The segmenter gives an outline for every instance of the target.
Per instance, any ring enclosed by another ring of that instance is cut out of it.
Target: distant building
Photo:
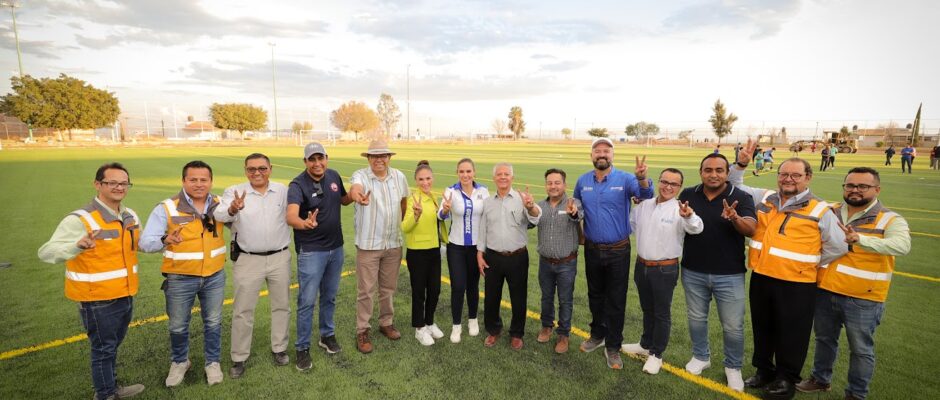
[[[904,128],[874,128],[870,129],[859,129],[855,132],[858,136],[858,146],[871,148],[876,147],[878,142],[882,142],[882,147],[887,147],[892,145],[898,147],[902,147],[910,142],[912,138],[912,131]],[[932,147],[938,145],[938,134],[927,135],[922,133],[920,136],[918,147]]]

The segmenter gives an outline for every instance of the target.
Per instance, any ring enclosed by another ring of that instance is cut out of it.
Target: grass
[[[446,338],[428,349],[415,342],[410,327],[410,283],[403,267],[395,299],[396,324],[403,332],[403,339],[394,343],[377,336],[373,355],[362,355],[355,351],[355,275],[341,279],[336,318],[338,338],[345,351],[331,357],[315,350],[312,374],[272,366],[269,356],[269,303],[262,297],[256,313],[255,338],[246,376],[209,389],[201,368],[193,368],[180,388],[163,388],[169,355],[166,321],[158,321],[131,328],[118,356],[121,382],[141,382],[149,387],[140,398],[249,398],[366,397],[505,398],[519,394],[539,398],[727,398],[695,382],[665,371],[654,377],[640,373],[641,361],[625,358],[625,371],[608,371],[600,352],[584,354],[575,350],[581,339],[573,336],[571,352],[560,356],[533,339],[540,323],[531,317],[527,322],[526,347],[520,352],[511,351],[505,338],[494,349],[484,349],[481,335],[453,345]],[[178,192],[181,165],[196,158],[209,162],[215,171],[214,193],[243,180],[242,159],[255,150],[270,155],[274,164],[273,179],[285,183],[302,171],[300,147],[233,148],[170,148],[37,149],[0,151],[0,200],[4,234],[0,244],[0,262],[13,262],[13,268],[0,269],[1,353],[84,333],[76,308],[63,294],[63,266],[40,263],[35,254],[65,214],[87,203],[93,197],[93,171],[105,161],[121,161],[129,168],[135,185],[125,202],[145,219],[155,203]],[[876,334],[878,360],[871,393],[872,398],[940,398],[932,355],[940,352],[940,282],[895,275],[884,318]],[[897,271],[940,279],[938,235],[940,173],[926,170],[919,158],[915,174],[899,174],[899,166],[883,170],[881,155],[839,154],[835,171],[816,173],[811,186],[815,193],[831,201],[841,198],[841,179],[850,166],[867,165],[882,169],[882,202],[907,217],[914,233],[912,254],[898,259]],[[436,190],[455,182],[455,161],[468,155],[477,162],[479,181],[490,186],[491,165],[502,160],[514,162],[517,188],[529,185],[533,193],[542,193],[542,173],[551,166],[567,170],[571,190],[576,176],[590,169],[587,145],[504,144],[467,146],[394,144],[393,166],[403,170],[410,180],[416,161],[427,158],[436,171]],[[92,394],[87,339],[0,360],[0,398],[87,398]],[[631,171],[634,154],[647,154],[652,176],[668,166],[684,170],[687,186],[697,183],[697,162],[709,149],[618,147],[615,165]],[[135,321],[165,314],[158,255],[141,255],[141,289],[135,300]],[[680,369],[691,355],[681,284],[674,295],[672,336],[664,360]],[[330,147],[330,166],[346,178],[367,164],[359,155],[365,145]],[[713,364],[702,376],[723,384],[721,331],[714,311],[709,326]],[[581,258],[575,292],[573,326],[587,331],[590,320]],[[641,316],[632,278],[627,299],[625,342],[639,340]],[[530,232],[529,309],[539,312],[535,230]],[[843,339],[831,392],[814,398],[841,398],[847,374],[847,345]],[[352,208],[342,210],[347,256],[344,271],[354,271]],[[193,318],[191,360],[202,366],[202,333],[199,318]],[[436,322],[449,334],[449,286],[443,286]],[[223,368],[227,373],[231,306],[224,307]],[[749,364],[752,336],[747,318],[745,377],[755,372]],[[748,177],[749,186],[775,186],[772,176]],[[226,298],[232,297],[229,265]],[[811,369],[812,348],[803,375]],[[509,309],[501,311],[508,324]],[[296,339],[292,320],[290,340]]]

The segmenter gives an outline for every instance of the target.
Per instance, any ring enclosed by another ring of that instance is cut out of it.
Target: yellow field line
[[[926,236],[931,237],[935,237],[940,238],[940,235],[928,233],[918,232],[912,232],[914,231],[910,232],[913,235]]]
[[[911,278],[913,278],[930,281],[935,282],[940,282],[940,278],[938,278],[927,276],[914,274],[898,271],[894,271],[894,275],[895,274]]]

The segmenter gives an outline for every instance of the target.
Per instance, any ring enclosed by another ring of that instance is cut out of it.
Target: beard
[[[843,199],[846,203],[854,207],[859,207],[867,205],[867,204],[871,202],[863,197],[861,197],[857,199],[852,199],[844,195]]]
[[[601,170],[606,170],[610,168],[610,163],[609,159],[605,158],[599,158],[595,160],[593,160],[593,164],[596,169]]]

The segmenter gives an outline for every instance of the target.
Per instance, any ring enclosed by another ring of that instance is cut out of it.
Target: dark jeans
[[[911,171],[912,163],[913,159],[911,157],[907,157],[901,156],[902,173],[906,171],[906,172],[910,173]]]
[[[620,349],[623,339],[623,331],[630,262],[630,248],[628,244],[624,249],[610,250],[601,250],[585,245],[585,269],[588,292],[589,306],[592,316],[592,321],[590,325],[592,338],[605,339],[605,346],[609,349]]]
[[[784,281],[753,272],[750,287],[750,300],[754,345],[752,365],[757,368],[757,374],[765,378],[774,379],[786,379],[793,383],[800,382],[800,374],[807,355],[816,304],[815,300],[817,291],[815,282],[808,283]]]
[[[573,304],[573,294],[575,281],[577,273],[577,258],[558,264],[553,264],[547,261],[544,257],[540,257],[538,278],[541,290],[541,322],[543,327],[553,327],[555,323],[554,300],[557,287],[559,309],[557,335],[568,336],[570,332]]]
[[[670,265],[648,267],[638,259],[635,265],[634,278],[643,315],[643,331],[640,341],[641,348],[648,349],[651,354],[661,358],[668,344],[671,328],[671,307],[674,290],[677,284],[679,272],[678,263]]]
[[[889,155],[886,155],[886,160],[885,165],[888,166],[892,165],[891,161],[893,156]]]
[[[431,249],[407,249],[406,254],[407,267],[409,271],[410,280],[412,287],[412,326],[416,328],[434,324],[434,313],[437,307],[441,286],[441,264],[440,249],[436,247]]]
[[[821,160],[820,171],[824,171],[826,170],[829,163],[830,158],[827,156],[822,156]]]
[[[117,389],[116,361],[118,348],[124,339],[132,317],[133,297],[124,297],[105,301],[81,302],[79,306],[79,312],[91,346],[91,374],[97,399],[104,399],[114,394]]]
[[[447,257],[449,274],[451,282],[451,306],[453,325],[461,324],[464,296],[466,296],[468,311],[468,318],[477,319],[479,299],[479,267],[477,261],[477,246],[465,246],[447,243]]]
[[[508,284],[511,304],[511,318],[509,330],[510,336],[519,338],[523,337],[526,319],[527,303],[528,257],[527,250],[511,256],[504,256],[491,250],[487,249],[484,258],[489,266],[485,271],[484,325],[487,332],[493,336],[501,333],[503,326],[500,311],[504,281]]]

